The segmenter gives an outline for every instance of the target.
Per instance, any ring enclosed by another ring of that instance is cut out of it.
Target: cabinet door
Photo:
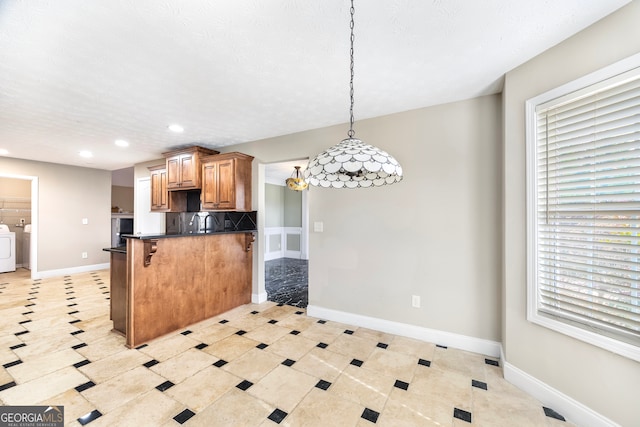
[[[217,188],[216,189],[217,180],[216,176],[217,172],[217,162],[211,162],[203,164],[202,189],[201,194],[202,210],[211,210],[216,209],[218,203]]]
[[[236,201],[235,198],[235,160],[233,159],[226,160],[217,162],[218,166],[217,175],[217,195],[218,209],[234,209]]]
[[[151,205],[150,207],[152,211],[157,210],[163,210],[168,208],[167,194],[166,183],[166,170],[159,170],[151,172]]]
[[[179,162],[179,174],[180,188],[186,189],[191,188],[199,188],[198,179],[197,162],[194,154],[184,154],[180,155]]]
[[[166,162],[167,170],[167,189],[179,189],[181,181],[180,180],[181,176],[180,165],[180,156],[178,155],[173,157],[167,158]]]

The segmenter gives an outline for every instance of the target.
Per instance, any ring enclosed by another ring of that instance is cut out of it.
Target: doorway
[[[309,160],[300,159],[291,161],[274,163],[265,165],[264,194],[264,266],[265,290],[269,301],[305,308],[308,302],[308,190],[296,191],[287,188],[285,181],[294,174],[295,166],[300,166],[303,170]]]
[[[8,224],[10,231],[15,233],[16,243],[15,251],[16,267],[30,269],[30,277],[34,279],[38,278],[38,262],[37,258],[38,236],[38,177],[32,176],[5,174],[0,173],[0,180],[2,184],[2,190],[0,196],[0,214],[0,221]],[[28,237],[28,244],[24,243]]]

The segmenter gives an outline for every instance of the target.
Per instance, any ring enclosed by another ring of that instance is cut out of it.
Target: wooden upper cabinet
[[[195,146],[189,148],[163,153],[166,158],[167,184],[168,191],[199,189],[201,188],[201,158],[204,156],[217,154],[217,151],[208,149],[201,147]]]
[[[167,188],[167,170],[165,164],[153,167],[149,167],[151,174],[151,199],[150,210],[153,212],[180,212],[186,210],[186,194],[181,194],[177,192],[169,192]]]
[[[218,155],[208,156],[202,159],[202,189],[201,196],[202,210],[213,211],[217,210],[224,211],[251,211],[251,164],[253,157],[237,152],[233,152]]]

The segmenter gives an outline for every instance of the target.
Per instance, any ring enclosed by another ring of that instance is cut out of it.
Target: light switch
[[[323,232],[323,222],[319,221],[315,221],[317,222],[314,222],[314,232]]]

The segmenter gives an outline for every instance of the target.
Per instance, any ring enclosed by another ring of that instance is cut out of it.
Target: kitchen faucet
[[[204,231],[206,234],[208,230],[209,230],[207,226],[207,220],[211,217],[217,225],[218,224],[219,224],[218,218],[214,215],[209,214],[205,217],[204,222]],[[215,231],[215,229],[211,229],[211,231]]]

